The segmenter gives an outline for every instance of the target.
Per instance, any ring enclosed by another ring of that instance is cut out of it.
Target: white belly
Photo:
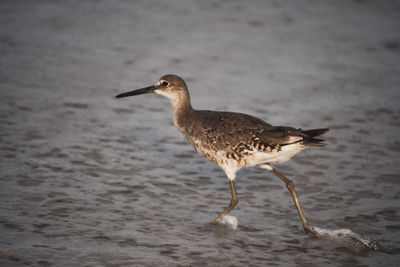
[[[277,151],[265,152],[255,152],[252,154],[246,157],[247,162],[246,166],[252,167],[257,166],[262,164],[278,162],[284,162],[289,160],[296,154],[297,154],[306,148],[308,148],[300,143],[295,143],[295,144],[283,146],[282,145],[281,150]]]

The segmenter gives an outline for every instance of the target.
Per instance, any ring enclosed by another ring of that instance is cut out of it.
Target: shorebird
[[[143,88],[116,95],[117,98],[153,93],[166,97],[171,101],[173,112],[173,121],[175,125],[198,152],[204,157],[222,168],[225,172],[230,184],[231,200],[227,208],[212,222],[217,225],[224,216],[234,208],[238,202],[234,181],[237,173],[242,167],[258,167],[271,171],[283,181],[290,192],[299,215],[305,232],[312,236],[318,236],[317,231],[307,222],[297,196],[293,182],[276,170],[270,163],[284,162],[289,160],[296,154],[309,147],[324,146],[323,140],[315,138],[330,130],[325,128],[308,130],[304,130],[283,126],[273,126],[258,118],[245,114],[239,113],[202,110],[192,109],[189,93],[185,81],[176,75],[169,74],[160,78],[156,84]]]

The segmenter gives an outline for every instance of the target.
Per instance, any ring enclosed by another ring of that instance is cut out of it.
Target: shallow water
[[[239,1],[198,3],[174,0],[168,5],[151,1],[62,3],[41,1],[29,2],[3,1],[0,5],[0,43],[2,60],[0,66],[0,126],[0,265],[17,266],[220,266],[397,266],[400,260],[400,165],[400,107],[399,35],[398,4],[389,2],[384,6],[369,1],[344,1],[332,6],[328,3],[256,1],[250,7]],[[198,156],[172,124],[170,103],[159,96],[149,95],[116,101],[113,96],[118,93],[149,85],[166,73],[176,73],[186,78],[195,108],[241,111],[260,117],[275,125],[290,125],[303,128],[327,127],[332,130],[326,134],[327,147],[306,150],[289,162],[275,166],[293,180],[306,216],[311,224],[326,229],[348,229],[378,242],[380,250],[366,249],[352,240],[333,238],[310,238],[304,232],[288,191],[282,182],[264,169],[242,169],[236,181],[239,204],[230,214],[239,220],[237,230],[221,225],[210,224],[230,201],[229,183],[222,170]]]

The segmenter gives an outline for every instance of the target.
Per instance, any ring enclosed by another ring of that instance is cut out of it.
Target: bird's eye
[[[166,87],[167,86],[170,84],[166,81],[163,81],[162,84],[162,86]]]

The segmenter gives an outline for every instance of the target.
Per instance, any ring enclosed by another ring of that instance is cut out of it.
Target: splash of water
[[[358,234],[354,232],[349,229],[343,229],[331,230],[313,226],[314,230],[318,233],[319,237],[326,238],[331,238],[339,240],[350,240],[369,249],[378,250],[379,250],[379,246],[377,242],[363,235]]]
[[[234,230],[236,230],[238,226],[238,219],[236,217],[229,215],[225,215],[221,220],[219,223],[219,224],[228,226],[229,227]]]
[[[382,250],[378,243],[374,240],[367,237],[354,232],[352,230],[343,228],[334,230],[313,226],[314,229],[317,233],[319,238],[334,239],[338,241],[347,241],[353,242],[365,248],[375,250]],[[232,230],[236,230],[238,226],[238,219],[234,216],[229,215],[225,215],[218,224],[224,225],[232,229]]]

